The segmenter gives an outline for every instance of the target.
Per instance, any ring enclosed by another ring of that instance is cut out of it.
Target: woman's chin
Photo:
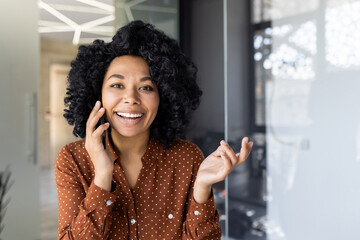
[[[111,131],[113,136],[114,134],[120,137],[130,138],[134,138],[143,136],[144,137],[149,135],[150,129],[146,129],[145,131],[140,131],[136,129],[126,129],[120,128],[122,129],[112,128]]]

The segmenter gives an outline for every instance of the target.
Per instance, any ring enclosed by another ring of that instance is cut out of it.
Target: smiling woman
[[[205,159],[200,149],[194,144],[182,139],[192,112],[198,107],[201,91],[196,82],[196,67],[180,50],[177,42],[152,26],[135,20],[119,30],[113,38],[113,42],[106,44],[101,41],[95,41],[92,45],[80,47],[77,58],[72,62],[65,102],[68,107],[64,115],[70,125],[75,125],[73,133],[85,139],[65,145],[59,153],[56,163],[56,179],[59,201],[59,218],[58,239],[220,239],[219,214],[215,208],[213,194],[211,188],[212,184],[221,181],[236,167],[245,161],[252,147],[252,143],[247,138],[243,138],[241,151],[237,154],[223,140],[216,150]],[[105,131],[106,139],[103,145],[102,138]]]

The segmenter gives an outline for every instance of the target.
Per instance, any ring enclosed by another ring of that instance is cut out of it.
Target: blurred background
[[[224,239],[265,240],[351,240],[360,239],[358,227],[360,220],[360,113],[358,106],[360,99],[360,0],[121,0],[32,0],[20,1],[0,0],[0,137],[0,239],[56,240],[57,226],[57,196],[54,175],[54,165],[57,153],[63,145],[76,139],[62,115],[67,75],[79,45],[91,43],[95,38],[109,41],[117,29],[132,20],[139,19],[149,22],[179,41],[184,52],[191,57],[198,67],[198,82],[204,93],[201,104],[188,129],[187,138],[199,145],[206,156],[216,149],[221,139],[225,139],[234,149],[239,150],[241,137],[248,136],[254,141],[253,151],[246,163],[234,170],[225,181],[214,186],[215,202],[221,216],[220,221]]]

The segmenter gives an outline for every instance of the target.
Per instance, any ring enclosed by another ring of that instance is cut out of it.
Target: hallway
[[[40,189],[41,211],[41,240],[56,240],[58,219],[57,212],[58,208],[57,203],[58,205],[57,198],[57,191],[55,181],[55,176],[53,168],[45,168],[40,171],[41,174],[40,179]]]

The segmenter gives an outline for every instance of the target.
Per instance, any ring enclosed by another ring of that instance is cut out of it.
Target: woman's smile
[[[138,124],[143,118],[144,114],[142,113],[136,113],[120,112],[116,112],[117,117],[118,116],[121,123],[128,126],[132,126]]]

